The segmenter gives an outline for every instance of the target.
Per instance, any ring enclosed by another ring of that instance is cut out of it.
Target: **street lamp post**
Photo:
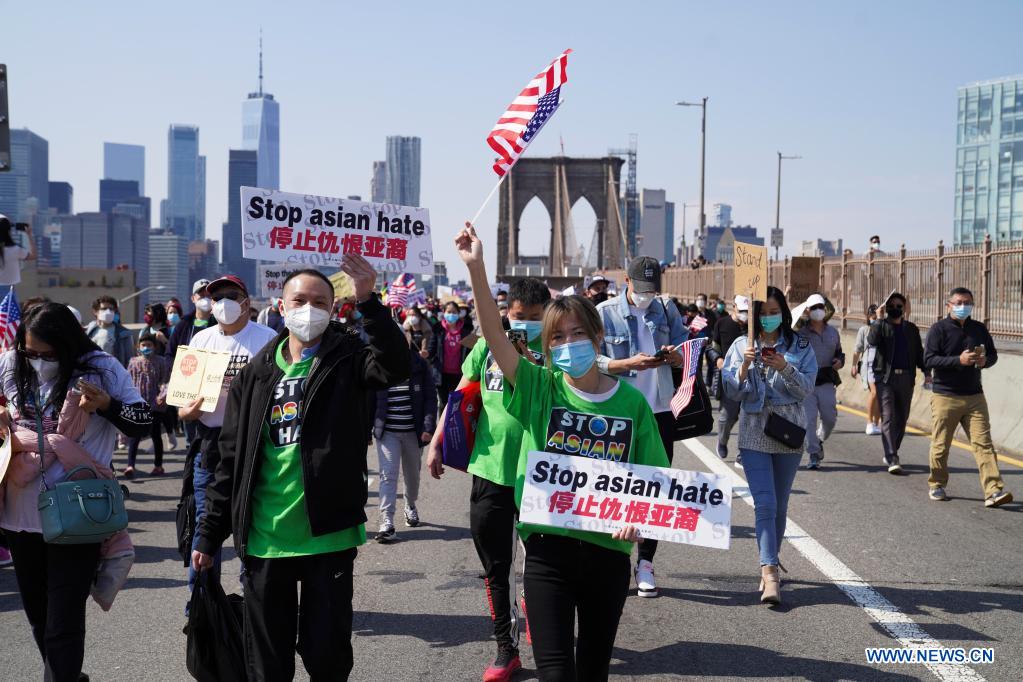
[[[706,108],[708,97],[703,97],[701,103],[681,101],[675,103],[679,106],[700,106],[702,111],[701,130],[701,159],[700,182],[700,216],[697,241],[698,248],[702,251],[705,241],[705,227],[706,223],[705,204],[705,153],[706,131]]]
[[[778,160],[777,183],[776,212],[775,233],[780,229],[780,207],[781,185],[781,180],[782,160],[795,160],[803,158],[797,155],[789,156],[785,156],[779,151],[777,154]],[[779,249],[780,243],[775,242],[775,260],[778,261]]]
[[[153,285],[139,290],[123,298],[119,299],[119,304],[122,304],[127,301],[134,298],[139,296],[144,293],[151,290],[162,290],[167,287],[164,285]]]

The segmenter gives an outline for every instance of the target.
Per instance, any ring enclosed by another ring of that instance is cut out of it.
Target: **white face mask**
[[[817,309],[819,310],[810,310],[810,318],[815,321],[823,321],[826,315],[826,310]]]
[[[702,310],[707,307],[706,306],[706,300],[702,299],[697,299],[696,304],[698,308],[698,309]]]
[[[302,342],[307,343],[321,336],[329,324],[329,313],[323,309],[317,308],[308,303],[300,307],[285,312],[285,325],[292,334]]]
[[[748,312],[744,311],[741,311],[737,313],[737,317],[739,321],[743,323],[747,323],[748,321]]]
[[[29,363],[38,376],[40,383],[45,383],[55,378],[59,372],[59,362],[52,360],[45,360],[41,358],[30,358]]]
[[[97,313],[97,319],[100,323],[107,324],[111,324],[114,320],[114,310],[107,308],[109,309],[100,309]]]
[[[228,298],[224,298],[219,301],[215,302],[212,307],[214,316],[219,323],[230,325],[237,321],[241,315],[241,305],[237,302]]]
[[[408,323],[409,321],[410,326],[414,326],[412,327],[418,326],[420,319],[418,316],[409,316],[407,319]]]
[[[652,303],[655,297],[655,294],[642,294],[633,292],[631,296],[634,304],[638,309],[644,310],[648,308]]]
[[[211,311],[212,307],[212,303],[211,299],[207,297],[204,297],[197,300],[195,304],[197,309],[198,310],[205,313]]]

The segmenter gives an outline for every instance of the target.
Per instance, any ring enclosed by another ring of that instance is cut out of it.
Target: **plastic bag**
[[[209,577],[209,571],[203,570],[198,575],[193,589],[189,610],[186,649],[186,666],[190,674],[201,682],[243,682],[248,678],[244,655],[241,610],[242,598],[237,595],[226,595],[218,580]]]
[[[477,424],[482,408],[482,399],[480,382],[472,382],[461,390],[453,391],[449,394],[442,436],[442,461],[444,465],[464,471],[467,469],[475,441]]]

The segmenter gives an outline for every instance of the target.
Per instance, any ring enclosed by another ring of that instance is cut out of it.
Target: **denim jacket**
[[[817,373],[817,359],[809,340],[793,334],[791,345],[786,341],[785,336],[781,335],[775,348],[783,354],[789,365],[781,372],[765,366],[759,353],[747,373],[746,379],[740,383],[739,373],[747,343],[747,336],[741,336],[735,340],[727,354],[722,374],[726,394],[729,398],[741,401],[742,410],[752,415],[761,412],[766,398],[770,406],[778,406],[800,403],[806,395],[813,392]],[[756,341],[758,352],[761,345]]]
[[[605,374],[611,374],[608,367],[610,361],[627,359],[639,352],[637,337],[637,318],[631,314],[626,292],[600,304],[597,309],[602,319],[604,330],[604,337],[597,360],[598,369]],[[688,339],[688,334],[681,315],[675,305],[658,297],[645,312],[643,321],[651,331],[656,349],[669,344],[675,346]],[[658,401],[667,405],[675,391],[670,366],[665,365],[649,371],[657,371]],[[631,370],[618,376],[631,384],[636,377],[637,372]]]

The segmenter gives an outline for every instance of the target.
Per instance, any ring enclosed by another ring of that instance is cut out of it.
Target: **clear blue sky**
[[[384,157],[384,137],[392,133],[422,137],[422,204],[431,210],[437,259],[447,260],[455,280],[463,275],[447,234],[473,213],[494,182],[485,134],[526,81],[564,48],[573,47],[564,105],[526,154],[540,156],[555,154],[562,136],[567,155],[601,155],[639,133],[639,187],[664,188],[677,204],[699,198],[699,110],[672,106],[675,100],[708,96],[707,203],[731,203],[735,221],[769,230],[774,222],[776,150],[805,157],[785,167],[781,217],[790,254],[802,239],[842,237],[859,251],[873,232],[883,235],[883,247],[928,247],[952,234],[956,86],[1023,72],[1021,2],[732,2],[565,2],[515,6],[475,2],[386,3],[266,2],[85,3],[1,0],[4,35],[0,59],[9,65],[12,126],[31,128],[50,142],[50,178],[73,183],[76,211],[97,210],[104,140],[146,145],[146,186],[155,208],[166,195],[167,128],[170,123],[198,124],[207,166],[207,233],[217,239],[227,212],[227,151],[241,142],[241,101],[256,85],[258,27],[264,30],[265,88],[281,102],[281,181],[283,190],[331,195],[368,194],[372,162]],[[497,213],[495,200],[479,221],[493,263]],[[525,223],[529,241],[547,244],[547,224]],[[576,207],[576,223],[585,239],[588,209]]]

